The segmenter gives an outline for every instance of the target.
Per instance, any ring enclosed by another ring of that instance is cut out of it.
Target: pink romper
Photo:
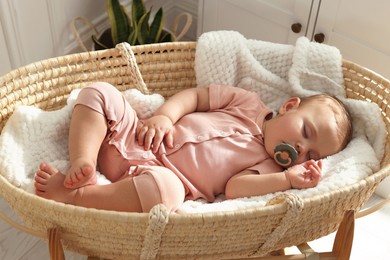
[[[224,192],[227,181],[234,175],[246,169],[256,170],[259,174],[278,172],[282,170],[267,153],[264,147],[261,127],[266,117],[271,117],[272,113],[255,93],[231,86],[209,85],[210,112],[196,112],[183,116],[173,127],[174,148],[170,149],[162,144],[158,152],[154,154],[150,151],[145,151],[136,141],[135,132],[139,121],[135,112],[116,88],[107,83],[100,82],[84,88],[80,93],[76,104],[82,104],[106,116],[108,126],[107,135],[101,147],[98,157],[98,169],[107,176],[120,176],[126,173],[131,174],[144,212],[148,212],[154,205],[162,203],[171,211],[175,211],[185,200],[203,198],[210,202],[214,201],[215,197]]]

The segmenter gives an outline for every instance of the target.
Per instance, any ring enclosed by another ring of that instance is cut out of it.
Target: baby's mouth
[[[274,159],[280,166],[284,167],[288,167],[292,165],[298,158],[298,154],[297,150],[291,145],[283,142],[279,144],[274,148]]]

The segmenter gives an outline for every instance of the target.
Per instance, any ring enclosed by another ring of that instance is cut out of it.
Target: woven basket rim
[[[90,57],[92,53],[94,57],[105,57],[114,55],[118,55],[118,50],[114,48],[110,49],[71,54],[50,58],[44,60],[31,63],[9,72],[0,77],[0,84],[8,78],[12,78],[21,69],[27,72],[34,68],[39,67],[43,61],[54,64],[61,63],[65,60],[71,60],[73,56],[81,60],[85,57]],[[161,49],[173,49],[179,45],[185,45],[190,47],[188,48],[196,48],[196,42],[192,41],[184,41],[182,42],[176,42],[160,43],[143,45],[131,46],[135,53],[139,52],[142,53],[152,53],[160,50]],[[389,175],[390,168],[390,164],[386,164],[378,171],[356,183],[348,185],[345,187],[339,189],[343,190],[349,187],[359,186],[367,181],[373,181],[379,177],[382,178]],[[376,72],[361,66],[347,59],[343,59],[343,67],[347,67],[354,66],[365,71],[365,73],[369,73],[380,79],[390,85],[390,81],[378,73]],[[204,214],[202,215],[224,214],[232,211],[222,211],[220,212],[188,213],[189,215]],[[258,207],[254,209],[269,207],[273,210],[278,207],[285,207],[281,205],[267,205],[269,206]],[[7,179],[2,176],[1,181],[5,181],[18,190],[21,189],[11,184]],[[306,202],[312,201],[312,198],[304,198],[303,200]],[[252,210],[252,207],[247,209],[242,209],[236,211]],[[124,213],[127,214],[148,214],[146,213]],[[24,192],[35,197],[35,195],[22,190]],[[53,202],[56,204],[60,205],[64,203]],[[103,213],[106,210],[96,210]],[[314,197],[322,197],[322,195],[318,195]],[[332,191],[328,191],[325,193],[332,193]],[[63,205],[67,206],[76,207],[71,205]],[[177,215],[184,215],[182,212]],[[90,209],[94,211],[97,209]]]
[[[177,65],[172,62],[168,61],[170,67],[180,66],[191,69],[193,64],[184,64],[194,58],[196,42],[176,42],[172,43],[155,44],[132,47],[140,67],[141,72],[147,74],[146,79],[150,80],[148,88],[152,93],[159,92],[169,95],[179,88],[186,88],[171,82],[163,83],[161,89],[158,85],[160,79],[155,75],[159,69],[163,67],[164,59],[175,59],[176,55],[182,55],[180,58],[184,65]],[[92,209],[75,206],[44,199],[13,185],[0,172],[0,193],[9,203],[11,207],[17,209],[19,201],[28,200],[31,207],[48,208],[64,213],[70,211],[76,215],[107,219],[120,222],[139,222],[148,221],[149,213],[131,213]],[[118,49],[111,49],[68,55],[49,59],[33,63],[12,71],[0,77],[0,86],[6,85],[3,96],[11,91],[14,78],[21,77],[20,84],[27,84],[31,73],[42,73],[39,68],[47,66],[47,64],[67,66],[67,61],[75,61],[75,68],[82,67],[79,63],[85,59],[93,63],[96,58],[101,59],[113,56],[118,57]],[[251,215],[257,217],[285,214],[289,208],[285,202],[277,204],[225,211],[189,213],[170,214],[169,221],[174,226],[179,226],[181,222],[186,224],[198,221],[204,223],[217,219],[230,220],[241,218]],[[374,187],[382,180],[390,174],[389,154],[382,159],[382,164],[380,170],[357,182],[340,188],[336,190],[328,191],[310,198],[302,198],[304,209],[315,208],[320,202],[329,204],[335,199],[358,192],[368,187]],[[390,81],[378,74],[350,61],[343,60],[343,68],[352,73],[350,84],[365,85],[358,80],[377,82],[384,85],[386,89],[390,89]],[[166,76],[167,81],[171,76],[174,81],[176,76],[181,77],[180,80],[184,80],[182,85],[187,84],[186,78],[195,76],[188,71],[182,72],[173,71],[172,75]],[[114,68],[123,66],[119,58],[115,58],[115,65],[107,64],[110,75],[121,71]],[[359,98],[368,98],[376,102],[375,97],[367,97],[368,93],[364,88],[361,93],[357,90],[350,91],[350,95],[355,95]],[[13,111],[14,107],[7,108],[8,104],[0,103],[1,108],[8,114]],[[51,104],[58,102],[57,96],[48,98],[49,108]],[[29,98],[29,92],[22,92],[21,98]],[[7,116],[0,115],[0,123],[7,120]],[[76,87],[80,87],[84,82],[75,82]],[[386,145],[386,152],[390,154],[390,145]],[[110,62],[106,60],[101,64],[97,60],[97,66]],[[31,229],[41,230],[40,228],[30,225]],[[332,225],[329,229],[334,231],[337,225]],[[35,212],[44,216],[45,212]],[[390,94],[383,98],[390,99]],[[66,74],[66,70],[58,73]],[[125,82],[125,86],[133,83]],[[388,130],[390,123],[386,122]],[[66,98],[67,94],[60,93]],[[92,80],[88,78],[85,82]],[[111,257],[106,255],[102,257]]]

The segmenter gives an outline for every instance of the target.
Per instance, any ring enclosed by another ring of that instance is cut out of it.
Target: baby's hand
[[[320,160],[317,162],[313,160],[309,160],[301,164],[293,166],[286,170],[286,175],[290,182],[292,188],[297,188],[299,189],[316,187],[319,182],[321,177],[322,167],[322,161]]]
[[[145,150],[148,150],[152,148],[152,152],[156,153],[164,139],[169,148],[173,146],[173,138],[171,129],[173,125],[171,120],[167,116],[161,115],[156,115],[142,122],[137,128],[136,134],[139,145],[144,146]]]

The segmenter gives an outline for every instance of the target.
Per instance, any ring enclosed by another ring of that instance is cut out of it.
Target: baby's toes
[[[68,188],[71,188],[74,182],[73,179],[74,179],[73,174],[74,173],[68,173],[65,178],[64,182],[64,186]]]
[[[47,184],[47,178],[42,176],[43,175],[39,172],[37,172],[35,176],[34,180],[36,183],[43,184],[43,185]]]
[[[40,167],[41,171],[43,171],[50,175],[56,174],[58,171],[58,170],[50,165],[45,163],[41,163]]]

